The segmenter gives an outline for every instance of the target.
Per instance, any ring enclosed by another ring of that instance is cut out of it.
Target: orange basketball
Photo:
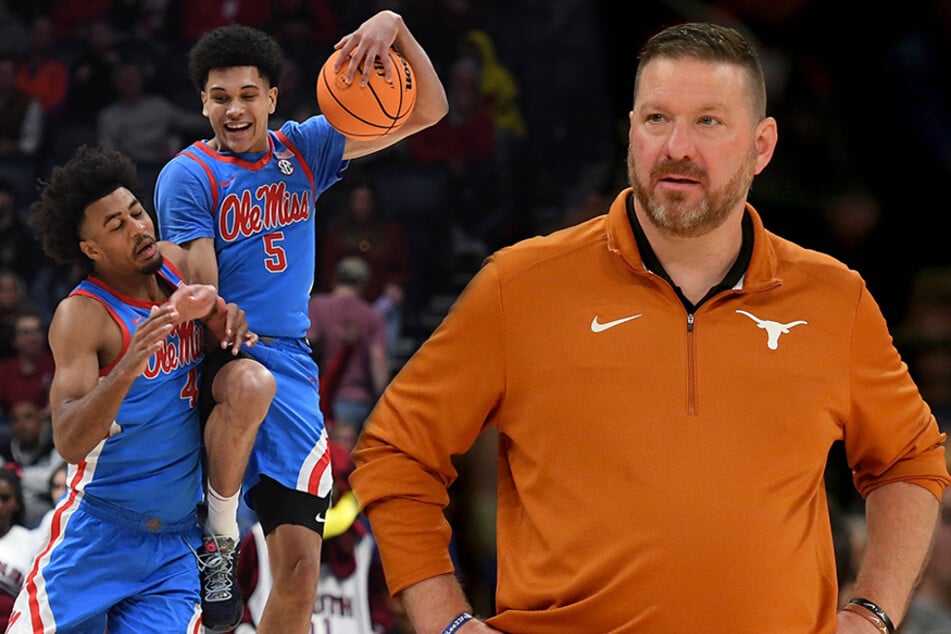
[[[348,66],[345,61],[338,73],[333,72],[334,63],[340,54],[339,50],[334,52],[323,65],[317,78],[316,93],[318,104],[321,112],[332,126],[346,136],[357,140],[372,140],[391,133],[405,123],[416,103],[416,85],[413,71],[409,63],[391,48],[389,54],[395,72],[393,84],[387,83],[382,62],[378,59],[375,60],[368,84],[364,88],[360,85],[363,69],[359,69],[348,86],[344,81]]]

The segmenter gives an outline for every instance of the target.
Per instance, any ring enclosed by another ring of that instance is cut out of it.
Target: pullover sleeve
[[[878,306],[863,285],[852,336],[852,362],[850,370],[851,392],[851,414],[845,425],[844,438],[846,451],[857,489],[864,498],[874,489],[892,482],[909,482],[926,488],[940,500],[943,489],[951,483],[945,459],[944,443],[947,435],[941,432],[930,409],[923,400],[893,342]]]
[[[439,574],[452,573],[454,568],[448,552],[451,530],[443,512],[449,501],[447,489],[457,476],[452,457],[466,452],[490,422],[501,401],[505,385],[503,319],[497,270],[490,261],[470,282],[438,328],[390,383],[369,419],[354,453],[355,470],[350,480],[358,500],[368,516],[381,553],[389,590],[394,595],[412,584]]]

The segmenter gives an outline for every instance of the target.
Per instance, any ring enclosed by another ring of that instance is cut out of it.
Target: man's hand
[[[141,374],[146,370],[149,359],[165,345],[166,339],[179,319],[174,307],[168,303],[160,307],[153,306],[149,316],[136,327],[126,351],[118,365],[123,372],[129,372],[136,376]]]
[[[215,286],[199,284],[192,284],[182,286],[175,290],[168,300],[168,304],[178,313],[177,323],[206,318],[214,309],[218,295]]]
[[[205,322],[205,326],[211,335],[217,339],[222,350],[231,347],[232,355],[237,355],[242,344],[248,347],[254,346],[258,340],[258,335],[248,329],[245,312],[234,303],[227,303],[218,295],[214,310]]]
[[[233,356],[237,354],[242,344],[251,347],[257,343],[259,337],[249,330],[244,311],[235,304],[226,302],[217,292],[214,286],[201,284],[193,284],[180,287],[169,297],[168,304],[177,314],[176,323],[197,319],[202,320],[208,331],[219,343],[221,349],[231,347]]]
[[[347,59],[349,64],[345,80],[347,84],[351,84],[358,68],[363,69],[360,86],[366,86],[375,61],[379,60],[383,67],[385,79],[390,85],[398,75],[397,70],[391,62],[388,52],[396,39],[403,19],[392,11],[384,10],[376,14],[361,24],[357,30],[342,37],[334,47],[341,52],[333,70],[336,75]]]

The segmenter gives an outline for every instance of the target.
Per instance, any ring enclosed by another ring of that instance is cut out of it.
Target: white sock
[[[237,512],[241,490],[239,489],[234,495],[226,497],[219,494],[209,484],[207,488],[207,517],[205,525],[205,532],[212,535],[230,537],[237,543],[239,538],[239,530],[237,522]]]

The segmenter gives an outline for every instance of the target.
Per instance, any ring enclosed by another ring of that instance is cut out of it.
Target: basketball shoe
[[[236,579],[236,571],[239,549],[238,544],[232,539],[228,537],[205,535],[198,556],[201,590],[201,599],[203,615],[202,620],[205,629],[214,632],[227,632],[235,628],[240,621],[243,613],[243,603]]]

